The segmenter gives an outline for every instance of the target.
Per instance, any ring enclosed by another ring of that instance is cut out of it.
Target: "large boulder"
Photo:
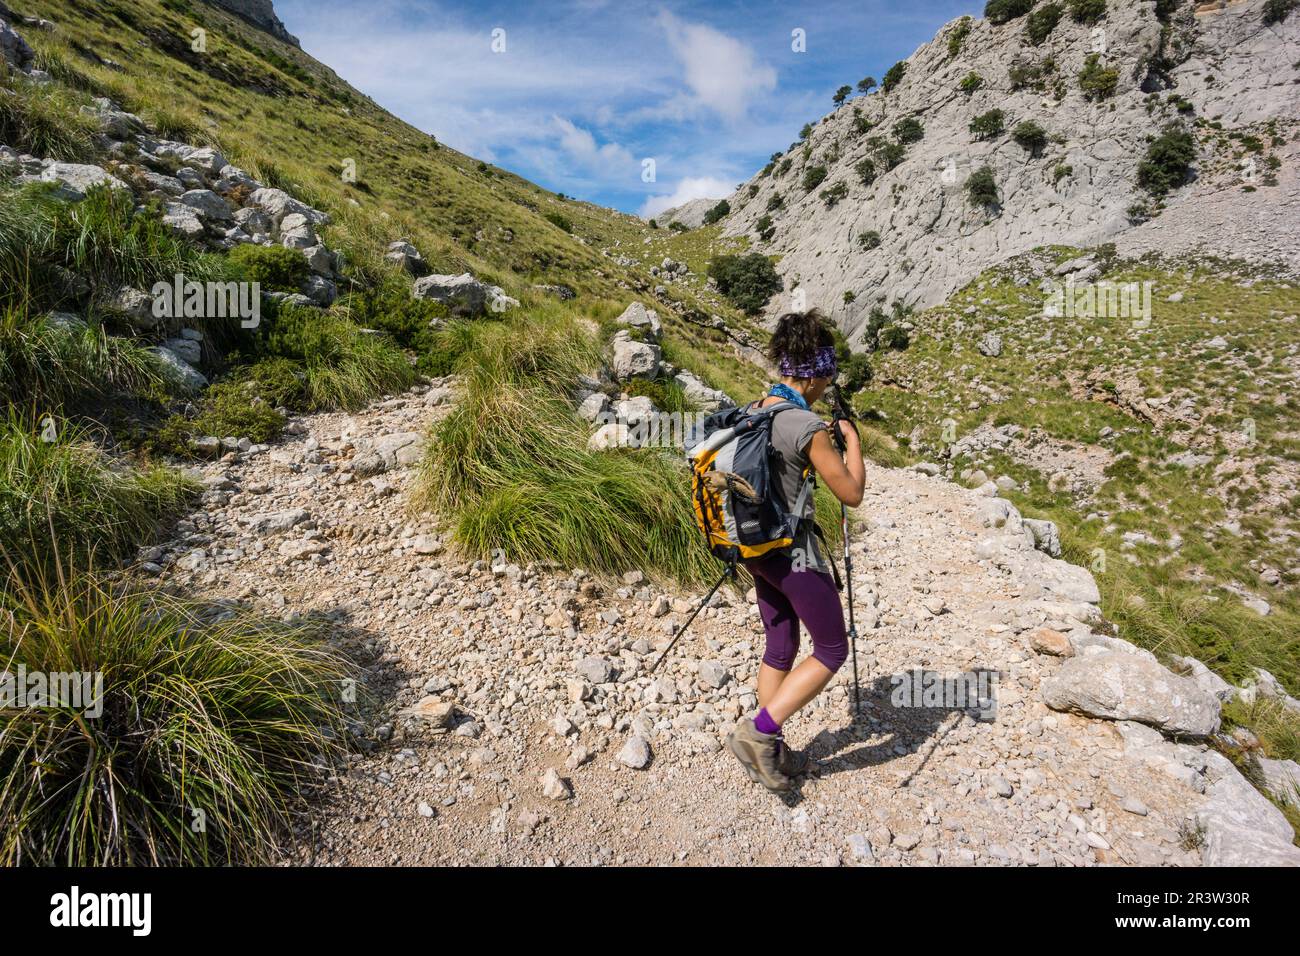
[[[281,190],[268,187],[263,187],[254,191],[248,198],[247,205],[260,209],[271,218],[273,226],[278,228],[285,217],[295,213],[305,217],[315,226],[328,224],[331,218],[325,213],[308,206]]]
[[[1203,864],[1211,866],[1300,866],[1300,849],[1293,845],[1294,832],[1283,813],[1241,775],[1227,758],[1212,749],[1206,752],[1208,785],[1205,792],[1206,800],[1194,818],[1202,834],[1201,854]]]
[[[197,211],[193,206],[179,202],[170,202],[165,205],[162,222],[177,234],[186,238],[197,241],[205,235],[205,227]]]
[[[634,340],[625,332],[620,332],[615,335],[613,342],[613,371],[618,380],[625,380],[635,377],[655,378],[659,373],[662,355],[661,349],[655,345]]]
[[[105,185],[115,190],[130,190],[127,185],[99,166],[84,164],[54,162],[45,166],[39,177],[40,181],[60,184],[58,195],[73,202],[83,200],[87,191],[96,186]]]
[[[212,190],[206,189],[193,189],[183,193],[180,198],[180,203],[193,209],[201,219],[218,222],[230,222],[233,218],[233,213],[228,203]]]
[[[429,270],[428,266],[418,249],[407,240],[401,239],[389,244],[384,257],[386,262],[401,268],[414,277],[422,277],[428,274]]]
[[[1056,674],[1044,681],[1041,688],[1044,702],[1053,709],[1113,720],[1131,720],[1146,724],[1172,735],[1203,738],[1217,731],[1220,725],[1219,700],[1190,680],[1174,674],[1149,657],[1115,651],[1102,651],[1068,659]]]
[[[518,306],[519,302],[506,294],[498,287],[485,284],[468,272],[458,275],[430,275],[417,279],[413,286],[413,295],[418,298],[436,301],[447,305],[460,314],[476,316],[489,311],[499,313]]]
[[[279,224],[279,238],[281,245],[290,248],[302,250],[308,249],[318,245],[317,234],[311,221],[306,215],[299,213],[291,213],[283,217]]]
[[[228,164],[223,155],[217,150],[207,147],[193,149],[183,161],[186,165],[198,170],[209,178],[216,178]]]
[[[164,346],[149,349],[156,356],[165,377],[181,390],[190,393],[197,392],[207,387],[208,380],[174,351]]]
[[[658,342],[662,331],[662,325],[656,312],[640,302],[634,302],[616,319],[617,323],[642,332],[646,338]]]
[[[736,405],[735,401],[723,391],[711,388],[691,372],[684,370],[676,374],[675,379],[682,388],[688,401],[704,412],[714,412],[726,407],[732,407]]]

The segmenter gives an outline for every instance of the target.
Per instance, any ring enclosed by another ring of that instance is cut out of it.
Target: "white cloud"
[[[707,25],[686,23],[667,10],[660,10],[658,22],[665,32],[670,47],[684,68],[684,78],[690,93],[676,96],[665,105],[665,111],[683,115],[704,108],[733,123],[744,119],[751,101],[755,96],[772,91],[776,85],[776,70],[758,62],[752,49],[740,41]]]
[[[598,145],[592,133],[559,116],[553,116],[553,122],[560,135],[560,147],[567,156],[586,170],[611,177],[635,175],[637,170],[636,161],[628,150],[614,142]]]
[[[735,190],[733,181],[707,177],[687,177],[679,181],[674,191],[670,194],[649,197],[641,206],[639,214],[644,218],[654,217],[668,209],[674,208],[694,199],[705,198],[720,199],[730,195]]]

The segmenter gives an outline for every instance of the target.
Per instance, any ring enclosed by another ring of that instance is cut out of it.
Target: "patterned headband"
[[[802,379],[821,378],[832,378],[836,375],[837,367],[836,352],[834,346],[818,347],[812,361],[799,364],[794,363],[789,356],[782,356],[779,369],[782,376]]]

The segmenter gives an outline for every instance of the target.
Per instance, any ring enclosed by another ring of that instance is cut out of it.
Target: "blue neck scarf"
[[[809,405],[803,396],[789,386],[783,383],[777,383],[770,388],[769,396],[775,396],[795,404],[804,410],[809,410]]]

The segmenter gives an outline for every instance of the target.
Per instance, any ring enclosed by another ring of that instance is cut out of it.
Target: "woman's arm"
[[[865,471],[858,434],[855,427],[846,420],[837,423],[841,428],[846,447],[844,459],[833,445],[828,431],[823,429],[815,433],[808,447],[809,459],[816,472],[825,482],[837,499],[850,507],[855,507],[862,502],[865,485]]]

